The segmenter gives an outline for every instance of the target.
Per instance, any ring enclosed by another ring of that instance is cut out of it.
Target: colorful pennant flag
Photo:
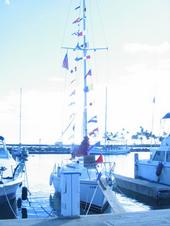
[[[97,129],[96,127],[92,132],[89,133],[90,137],[91,135],[95,135],[95,133],[99,131],[98,127]]]
[[[75,50],[82,50],[81,46],[80,46],[78,42],[75,48]]]
[[[82,32],[77,31],[79,32],[75,32],[71,34],[74,35],[79,36],[77,37],[83,36],[83,32],[81,31]]]
[[[77,57],[76,56],[75,61],[79,61],[83,59],[83,57]]]
[[[73,79],[70,83],[72,84],[73,83],[77,80],[75,79]]]
[[[103,163],[103,155],[101,153],[100,156],[97,158],[96,163]]]
[[[74,89],[70,94],[69,96],[71,96],[75,95],[76,91]]]
[[[68,56],[66,52],[63,62],[63,66],[62,64],[63,68],[64,68],[68,70],[69,70],[68,61]]]
[[[72,113],[69,117],[70,119],[75,117],[75,113]]]
[[[94,122],[92,123],[97,123],[97,116],[95,116],[91,118],[88,122],[89,123]]]
[[[76,104],[74,103],[76,102],[73,102],[69,103],[69,106]]]
[[[78,23],[83,19],[79,17],[71,23],[74,23],[72,24]]]
[[[74,9],[75,10],[80,9],[80,6],[79,6]]]
[[[93,75],[92,74],[91,70],[90,68],[86,75],[86,77],[89,76]]]

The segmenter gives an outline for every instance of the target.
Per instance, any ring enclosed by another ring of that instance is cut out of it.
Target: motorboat
[[[121,175],[114,174],[116,188],[126,193],[136,195],[141,197],[148,201],[151,200],[159,204],[160,202],[163,203],[169,202],[170,198],[170,134],[164,137],[161,137],[162,141],[158,147],[150,147],[150,157],[146,159],[139,159],[138,153],[134,153],[134,178],[128,177]],[[163,117],[164,120],[170,118],[170,112]]]
[[[22,183],[23,179],[23,172],[25,165],[24,161],[17,162],[13,159],[6,146],[4,137],[0,135],[0,210],[1,208],[0,214],[0,218],[15,218],[16,216],[16,196],[17,190]]]
[[[166,185],[170,185],[170,135],[166,136],[168,137],[165,137],[160,145],[161,146],[156,149],[153,149],[153,151],[151,147],[151,153],[150,158],[146,160],[142,160],[136,159],[135,164],[135,178],[139,178]]]

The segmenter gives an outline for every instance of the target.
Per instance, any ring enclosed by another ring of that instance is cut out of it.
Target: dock
[[[98,182],[98,184],[103,193],[109,204],[113,213],[121,213],[125,212],[124,208],[122,207],[117,198],[115,194],[115,193],[104,179],[105,178],[100,178]]]
[[[69,218],[56,218],[34,219],[23,219],[5,220],[1,220],[0,222],[0,226],[33,226],[59,226],[63,225],[72,226],[122,226],[146,226],[150,225],[157,226],[169,226],[170,224],[170,209],[165,209],[167,210],[153,210],[141,212],[135,212],[116,214],[109,214],[93,215],[81,216],[78,218],[69,219]]]
[[[120,175],[115,174],[114,176],[115,176],[116,187],[123,191],[124,190],[132,192],[143,196],[157,201],[160,200],[165,200],[170,199],[170,186],[168,186],[161,184],[140,179],[127,177]]]

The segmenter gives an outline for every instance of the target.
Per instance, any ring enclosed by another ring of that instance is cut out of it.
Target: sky
[[[107,106],[107,130],[111,132],[118,131],[124,128],[133,134],[141,126],[158,134],[160,130],[160,120],[170,109],[170,93],[169,88],[170,78],[170,0],[98,0],[91,1],[87,0],[88,30],[87,30],[90,46],[95,47],[108,47],[108,51],[102,51],[93,54],[93,67],[96,92],[96,103],[101,131],[104,131],[105,99],[105,91],[107,86]],[[65,72],[62,67],[62,63],[65,52],[61,46],[72,46],[75,41],[71,33],[73,29],[72,21],[76,18],[74,8],[79,4],[79,0],[0,0],[0,134],[5,137],[7,143],[18,143],[20,139],[19,133],[21,125],[21,143],[47,143],[52,144],[60,139],[64,118],[63,110],[64,106]],[[20,91],[22,87],[22,108],[20,108]],[[152,102],[155,97],[155,103]]]

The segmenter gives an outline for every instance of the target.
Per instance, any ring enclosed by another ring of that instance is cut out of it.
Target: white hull
[[[22,161],[17,164],[17,163],[12,157],[7,149],[5,144],[4,139],[1,135],[0,137],[0,209],[3,211],[0,211],[0,218],[13,218],[15,217],[16,207],[15,203],[16,193],[18,188],[21,184],[23,179],[23,170],[25,165],[24,161]]]
[[[80,199],[81,203],[87,205],[85,204],[90,205],[95,209],[95,208],[100,209],[104,209],[105,207],[108,203],[103,193],[99,187],[97,182],[96,181],[92,181],[82,180],[80,182]]]
[[[98,185],[97,181],[95,180],[80,179],[80,203],[86,206],[90,205],[92,207],[90,208],[100,209],[102,210],[107,204],[107,200],[106,200],[104,195]],[[57,174],[52,174],[51,176],[52,180],[51,182],[53,185],[56,193],[61,191],[60,188],[60,176],[59,178]]]
[[[148,160],[142,160],[138,162],[137,167],[137,177],[151,181],[164,184],[166,185],[170,185],[170,164],[166,163],[164,163],[164,166],[160,176],[157,176],[156,173],[159,162],[151,162],[153,163],[146,161]]]
[[[102,190],[98,183],[99,183],[99,178],[100,176],[107,181],[109,179],[111,179],[111,167],[110,163],[102,163],[98,165],[95,166],[97,167],[85,167],[84,164],[86,165],[84,161],[86,160],[81,161],[79,158],[79,161],[73,161],[60,167],[54,167],[52,174],[51,172],[50,180],[50,184],[54,186],[55,193],[60,193],[61,191],[61,174],[64,172],[69,172],[70,170],[74,172],[79,172],[80,174],[80,204],[81,204],[86,207],[85,210],[90,204],[90,209],[93,209],[98,210],[101,212],[107,207],[108,203]]]
[[[0,204],[4,203],[6,201],[7,203],[9,199],[10,200],[16,198],[16,193],[19,186],[22,182],[22,179],[21,178],[17,179],[12,181],[12,180],[9,182],[3,183],[5,184],[0,184]]]

